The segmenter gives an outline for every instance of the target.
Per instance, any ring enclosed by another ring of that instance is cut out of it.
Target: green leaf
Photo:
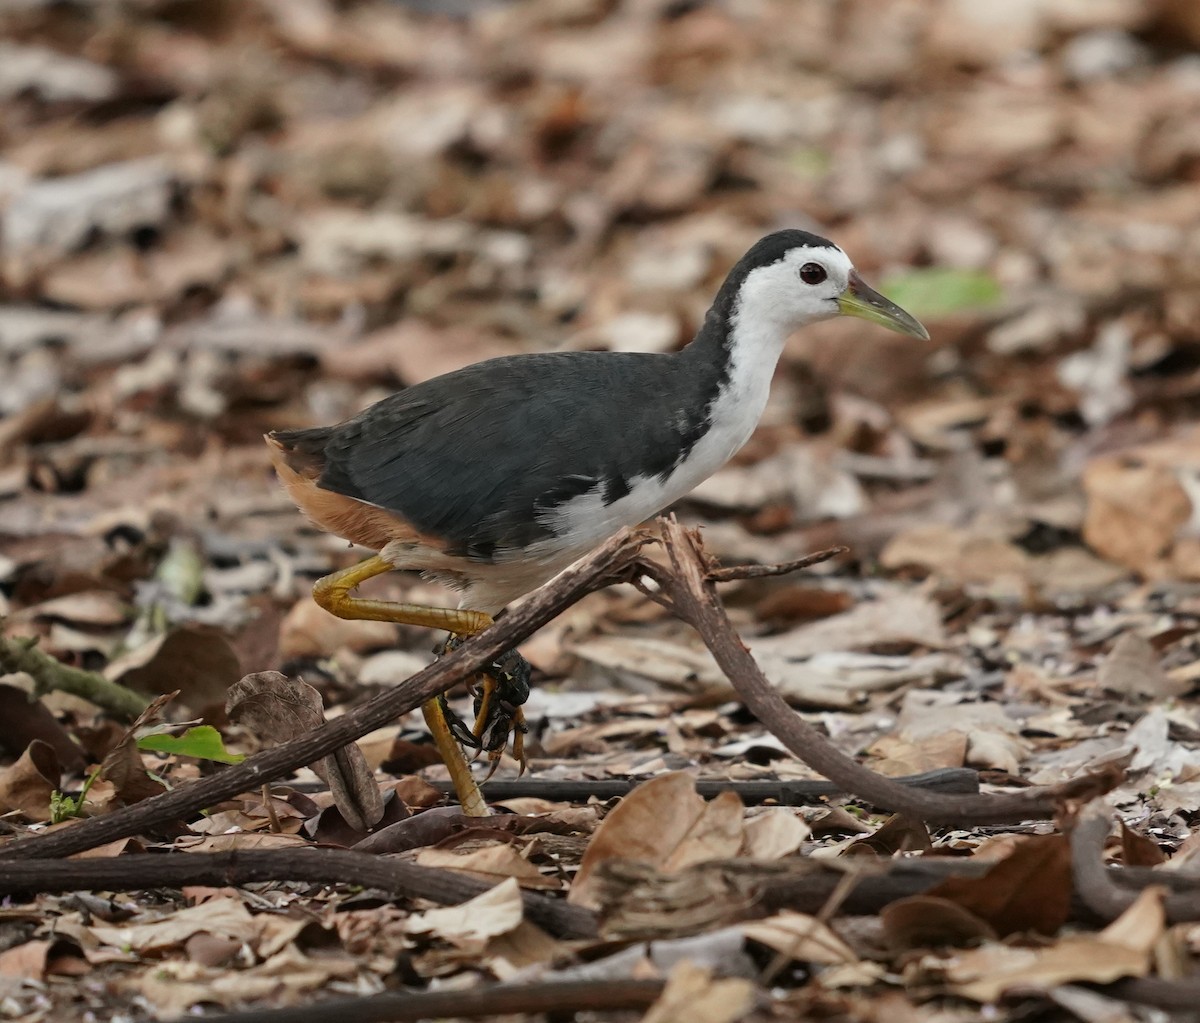
[[[980,309],[995,305],[1003,299],[1003,292],[997,281],[986,272],[947,268],[926,268],[909,271],[889,277],[881,282],[880,290],[890,299],[915,316],[933,318],[971,309]]]
[[[60,823],[77,815],[83,799],[77,799],[59,790],[54,790],[51,795],[50,802],[50,822],[54,824]]]
[[[788,156],[788,164],[791,170],[798,176],[806,179],[817,180],[823,178],[830,172],[832,165],[832,158],[829,152],[818,147],[812,146],[795,148]]]
[[[180,736],[159,732],[147,734],[137,741],[137,749],[169,753],[225,763],[238,763],[245,759],[244,754],[229,753],[224,746],[221,736],[215,728],[205,725],[190,728]]]

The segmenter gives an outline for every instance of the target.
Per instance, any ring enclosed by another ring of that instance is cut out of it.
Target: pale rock
[[[1025,352],[1049,350],[1059,342],[1077,335],[1086,326],[1086,315],[1082,302],[1071,296],[1057,295],[1052,298],[1038,302],[1023,312],[993,328],[987,335],[986,342],[989,351],[996,355],[1007,356]]]
[[[431,655],[405,650],[386,650],[366,658],[362,663],[357,673],[359,684],[377,686],[393,686],[398,685],[425,668],[431,662]]]
[[[999,246],[994,234],[986,229],[975,219],[964,216],[937,217],[929,224],[927,244],[935,264],[972,269],[979,269],[987,267]]]
[[[14,197],[3,217],[4,250],[14,254],[38,250],[65,253],[82,245],[93,232],[109,235],[121,235],[140,227],[157,226],[169,215],[174,177],[170,167],[161,158],[151,158],[108,164],[82,173],[32,183]]]
[[[0,42],[0,100],[11,100],[26,92],[34,93],[47,103],[70,102],[99,102],[112,98],[116,92],[118,82],[116,74],[110,69],[79,57],[69,56],[45,47]]]
[[[674,314],[631,311],[614,317],[601,326],[597,332],[600,338],[612,352],[666,352],[672,350],[680,340],[680,325]]]
[[[1132,340],[1129,328],[1121,321],[1114,321],[1101,328],[1091,349],[1070,355],[1059,363],[1058,374],[1060,382],[1080,394],[1080,412],[1086,422],[1093,426],[1106,424],[1131,407],[1134,400],[1128,377]]]
[[[1116,76],[1142,64],[1145,59],[1145,50],[1128,33],[1107,29],[1098,29],[1077,36],[1067,42],[1063,49],[1061,57],[1064,72],[1068,78],[1078,82],[1092,81]]]

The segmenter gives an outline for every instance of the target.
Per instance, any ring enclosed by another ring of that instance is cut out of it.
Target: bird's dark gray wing
[[[552,536],[544,514],[576,496],[598,488],[607,504],[627,494],[631,477],[667,474],[707,427],[707,411],[718,381],[684,381],[676,355],[572,352],[504,357],[475,364],[393,394],[328,433],[319,486],[394,511],[422,531],[448,541],[455,552],[485,561]]]

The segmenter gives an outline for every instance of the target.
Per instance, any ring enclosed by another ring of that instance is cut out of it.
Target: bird
[[[277,476],[293,502],[316,527],[376,553],[366,560],[316,580],[312,596],[322,608],[341,618],[379,620],[448,631],[443,650],[488,627],[507,605],[546,582],[625,526],[636,526],[676,502],[727,462],[749,440],[765,408],[775,367],[790,334],[808,325],[843,315],[859,318],[925,341],[930,335],[917,319],[865,284],[842,249],[822,236],[800,229],[782,229],[763,236],[732,266],[691,342],[674,352],[561,351],[510,355],[478,362],[400,390],[338,425],[275,431],[265,436]],[[423,704],[423,713],[465,815],[485,817],[490,812],[461,746],[487,751],[494,767],[512,735],[514,755],[524,768],[522,705],[529,694],[530,665],[515,651],[488,665],[475,688],[475,723],[470,727],[448,708],[444,696]],[[449,585],[460,594],[457,608],[389,602],[352,595],[361,582],[393,570],[414,571]]]

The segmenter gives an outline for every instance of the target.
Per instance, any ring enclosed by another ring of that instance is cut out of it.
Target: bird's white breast
[[[537,544],[527,554],[548,560],[569,562],[624,527],[637,525],[683,497],[727,462],[750,438],[765,408],[774,370],[786,334],[765,327],[757,331],[741,329],[734,325],[728,377],[710,407],[710,427],[667,476],[630,476],[628,493],[611,503],[605,503],[603,481],[588,491],[554,508],[543,520],[555,536]]]

